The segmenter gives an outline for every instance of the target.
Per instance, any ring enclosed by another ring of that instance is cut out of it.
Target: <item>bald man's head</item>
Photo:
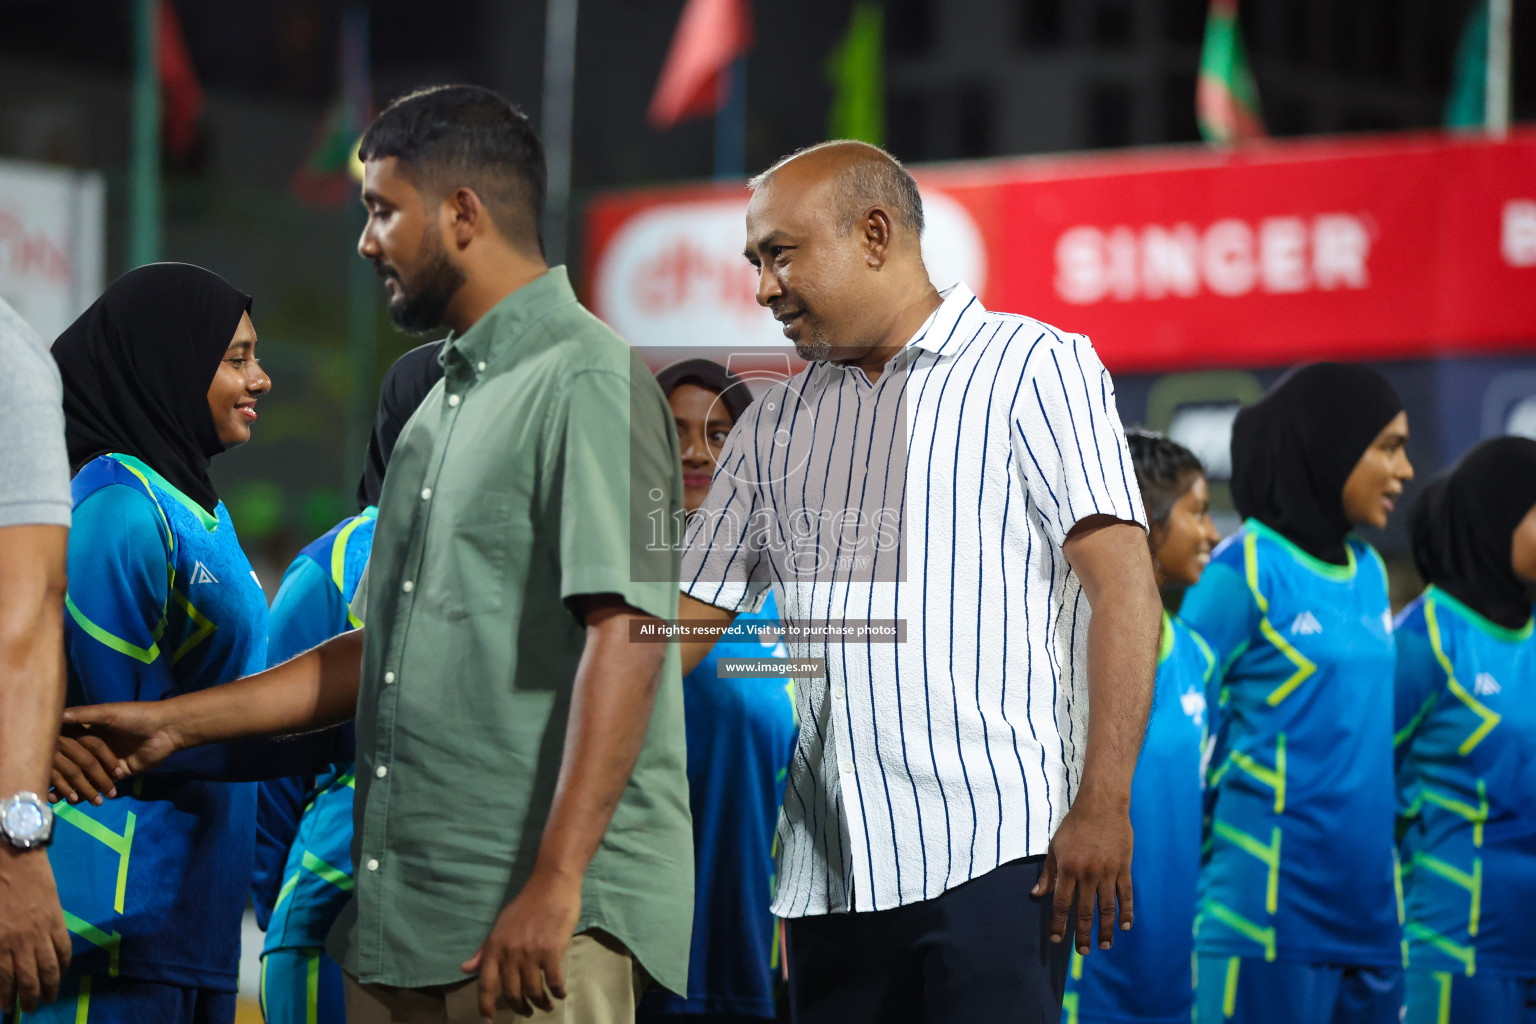
[[[914,241],[920,239],[924,224],[921,195],[913,178],[896,158],[879,147],[853,140],[834,140],[803,149],[781,159],[767,170],[749,180],[748,187],[755,192],[771,184],[776,176],[786,172],[808,184],[820,180],[827,185],[829,199],[841,233],[845,234],[860,223],[870,209],[878,207],[886,210],[895,224]]]
[[[889,342],[896,325],[906,325],[905,312],[936,298],[921,254],[922,205],[915,183],[898,162],[878,148],[857,142],[832,142],[795,153],[752,180],[753,195],[747,206],[745,256],[755,269],[758,281],[757,302],[770,309],[803,359],[854,363]]]

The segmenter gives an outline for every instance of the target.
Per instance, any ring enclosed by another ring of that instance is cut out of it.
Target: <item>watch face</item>
[[[4,809],[0,822],[6,834],[14,839],[22,841],[30,841],[42,836],[46,824],[43,809],[34,803],[20,800],[10,802]]]

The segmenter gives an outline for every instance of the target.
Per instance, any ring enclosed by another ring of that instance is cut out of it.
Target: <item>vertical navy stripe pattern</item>
[[[886,909],[935,897],[1012,859],[1044,853],[1081,780],[1088,711],[1086,640],[1091,611],[1060,547],[1076,521],[1098,513],[1145,525],[1109,377],[1088,340],[1023,317],[990,312],[960,284],[873,384],[861,370],[818,362],[762,393],[732,431],[704,508],[688,525],[681,589],[701,601],[734,611],[755,610],[772,587],[786,623],[904,620],[905,643],[890,643],[865,635],[785,638],[792,658],[825,658],[825,676],[795,680],[801,729],[781,813],[775,913],[785,917]]]

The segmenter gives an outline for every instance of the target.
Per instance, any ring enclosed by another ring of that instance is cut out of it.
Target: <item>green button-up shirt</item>
[[[363,982],[417,988],[461,981],[460,965],[475,952],[531,871],[552,802],[584,631],[566,603],[578,595],[610,593],[659,618],[677,616],[677,552],[649,540],[657,515],[679,515],[682,491],[677,441],[666,399],[632,349],[579,304],[559,266],[510,295],[444,350],[445,375],[406,426],[393,452],[382,495],[363,601],[365,638],[358,711],[353,898],[330,934],[328,949],[346,971]],[[623,942],[657,983],[681,993],[686,984],[693,886],[681,678],[676,650],[670,647],[644,748],[583,884],[580,929],[599,928]]]

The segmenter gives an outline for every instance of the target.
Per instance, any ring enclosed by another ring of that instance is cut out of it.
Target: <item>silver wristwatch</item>
[[[35,793],[23,791],[0,802],[0,835],[13,847],[26,850],[47,846],[51,840],[54,823],[54,815],[51,806]]]

